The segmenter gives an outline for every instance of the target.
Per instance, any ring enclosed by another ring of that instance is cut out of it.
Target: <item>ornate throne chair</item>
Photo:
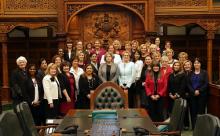
[[[92,91],[90,96],[90,109],[119,109],[123,108],[127,109],[128,107],[128,94],[127,90],[124,90],[116,84],[112,82],[106,82],[104,83],[103,83],[99,86],[95,89],[97,90]]]

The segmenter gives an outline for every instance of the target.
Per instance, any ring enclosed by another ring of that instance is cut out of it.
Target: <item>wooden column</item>
[[[8,56],[7,41],[7,34],[5,33],[0,33],[0,42],[2,46],[2,67],[3,73],[2,71],[3,75],[3,84],[1,94],[1,101],[7,101],[7,103],[10,99],[9,94],[9,86],[8,71]]]
[[[207,33],[207,70],[209,77],[209,81],[212,81],[212,62],[213,58],[212,60],[213,46],[213,40],[215,35],[215,31],[211,30],[208,30]]]
[[[66,39],[65,24],[64,13],[65,11],[64,0],[58,0],[57,5],[58,3],[57,7],[58,17],[58,30],[56,34],[56,35],[58,42],[58,48],[64,48],[65,46]]]

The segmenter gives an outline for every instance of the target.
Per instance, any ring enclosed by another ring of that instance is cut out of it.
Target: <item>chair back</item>
[[[0,135],[3,136],[24,136],[24,134],[18,118],[16,114],[13,110],[9,110],[11,111],[4,111],[0,116]]]
[[[112,82],[106,82],[97,87],[95,91],[91,93],[90,104],[90,109],[115,109],[128,108],[128,95],[127,90],[124,90],[121,88],[116,84]]]
[[[22,128],[27,136],[37,136],[39,135],[35,126],[35,125],[31,111],[29,107],[28,103],[24,102],[22,102],[16,106],[16,109],[15,109],[20,122],[21,122],[22,126]]]
[[[172,111],[170,119],[170,122],[168,126],[168,131],[180,131],[180,133],[183,127],[185,113],[187,105],[187,104],[186,100],[185,100],[181,98],[178,98],[180,99],[176,99],[174,102],[174,105]]]
[[[219,136],[219,129],[218,127],[219,123],[219,119],[215,116],[208,114],[204,114],[202,115],[198,115],[197,118],[195,126],[193,133],[193,136]]]

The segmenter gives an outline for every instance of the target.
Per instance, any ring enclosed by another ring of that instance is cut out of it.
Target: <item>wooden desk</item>
[[[121,110],[117,110],[118,116],[118,120],[121,128],[125,130],[126,136],[130,135],[133,136],[134,134],[133,127],[141,127],[146,129],[151,132],[157,132],[157,128],[156,127],[151,120],[147,113],[145,109],[125,109]],[[79,126],[77,135],[84,135],[84,131],[86,130],[90,130],[92,127],[92,117],[91,119],[92,110],[70,110],[63,120],[63,122],[57,127],[56,131],[62,130],[66,127],[70,125],[77,125]],[[54,136],[59,136],[62,135],[55,132],[53,135]]]
[[[210,113],[214,115],[219,117],[220,119],[220,107],[219,109],[220,101],[220,85],[212,84],[210,82],[209,86],[210,90],[208,104],[208,113]]]

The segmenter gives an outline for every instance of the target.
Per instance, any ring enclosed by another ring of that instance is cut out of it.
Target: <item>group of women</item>
[[[139,46],[139,42],[134,40],[130,42],[125,42],[123,50],[120,41],[116,40],[104,50],[101,46],[101,42],[97,40],[93,43],[87,43],[84,48],[82,41],[78,41],[75,46],[69,41],[66,45],[66,50],[58,49],[58,54],[52,58],[52,63],[48,64],[45,59],[40,59],[39,70],[35,64],[29,64],[26,69],[27,62],[26,58],[21,56],[16,61],[18,68],[13,71],[11,75],[11,89],[14,106],[15,105],[25,100],[29,103],[36,124],[42,123],[45,118],[55,118],[65,115],[70,108],[88,109],[90,105],[90,93],[96,89],[102,83],[108,81],[116,83],[121,87],[128,90],[129,104],[129,108],[141,107],[146,108],[149,112],[149,114],[153,121],[163,121],[166,115],[164,111],[171,113],[174,100],[180,98],[187,99],[189,104],[193,128],[195,123],[197,114],[201,114],[205,113],[206,102],[208,91],[208,77],[206,71],[201,69],[201,62],[197,57],[193,63],[188,59],[188,54],[184,52],[179,53],[178,60],[173,58],[174,52],[171,48],[171,44],[168,40],[163,51],[160,48],[160,40],[156,37],[154,45],[149,41]],[[46,117],[42,118],[42,114]]]

